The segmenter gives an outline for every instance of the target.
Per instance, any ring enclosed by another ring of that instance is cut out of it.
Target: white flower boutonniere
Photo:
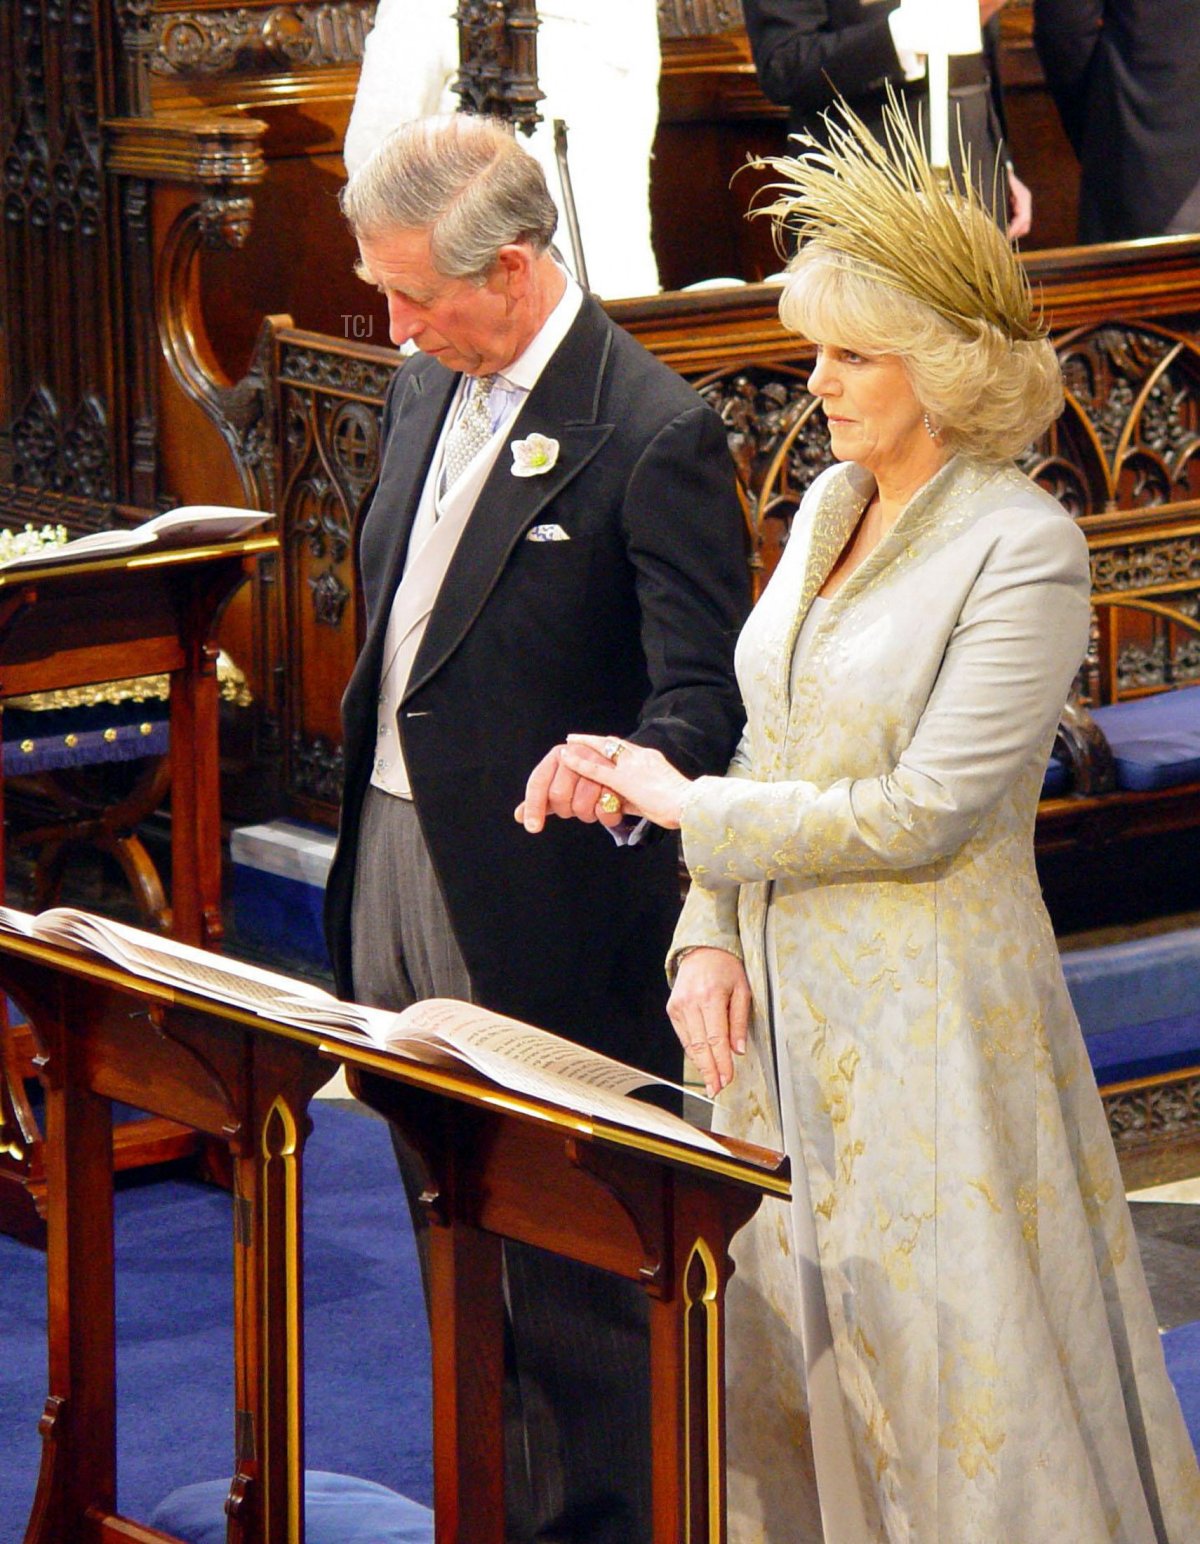
[[[536,433],[525,439],[514,441],[511,446],[513,457],[512,475],[519,477],[533,477],[550,471],[556,464],[559,452],[559,441]]]

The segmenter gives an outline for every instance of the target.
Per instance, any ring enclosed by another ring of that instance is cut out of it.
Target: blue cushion
[[[429,1509],[372,1481],[319,1471],[305,1472],[305,1544],[434,1544],[434,1514]],[[155,1510],[149,1525],[192,1544],[225,1544],[227,1525],[224,1504],[230,1487],[227,1479],[189,1485],[172,1492]]]
[[[1200,1453],[1200,1322],[1191,1322],[1177,1327],[1165,1333],[1161,1339],[1168,1372],[1174,1387],[1194,1445]]]
[[[165,755],[169,744],[168,706],[161,701],[129,702],[112,705],[44,710],[7,708],[3,715],[4,773],[31,775],[76,766]]]
[[[1132,791],[1148,791],[1200,780],[1200,686],[1168,690],[1155,695],[1095,709],[1093,715],[1113,751],[1117,789]]]
[[[1099,1086],[1152,1076],[1200,1065],[1200,1010],[1194,1012],[1085,1036],[1085,1044]]]
[[[1061,796],[1070,789],[1071,775],[1069,764],[1062,756],[1056,754],[1051,756],[1045,772],[1040,797],[1049,798]]]
[[[1110,1030],[1119,1030],[1200,1011],[1200,928],[1186,928],[1105,946],[1063,952],[1062,962],[1066,983],[1085,1036]]]

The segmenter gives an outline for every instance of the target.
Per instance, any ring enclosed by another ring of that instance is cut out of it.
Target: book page
[[[34,936],[35,917],[31,914],[17,909],[4,906],[0,906],[0,928],[31,938]]]
[[[233,539],[255,529],[273,518],[273,513],[226,506],[195,505],[169,511],[135,526],[89,533],[62,543],[51,543],[0,561],[0,569],[22,566],[56,565],[84,559],[110,557],[137,551],[152,545],[169,548],[208,544]]]
[[[153,533],[147,533],[144,526],[90,533],[63,543],[50,543],[40,548],[13,556],[0,563],[0,569],[5,570],[16,567],[57,565],[85,559],[117,556],[152,544],[155,539]]]
[[[322,988],[193,946],[71,908],[53,908],[32,919],[32,936],[92,952],[143,977],[214,996],[270,1015],[280,1008],[311,1013],[313,1023],[322,1024],[325,1007],[337,1001]]]
[[[386,1044],[397,1049],[431,1038],[455,1050],[466,1063],[505,1088],[612,1123],[710,1150],[723,1150],[711,1136],[671,1113],[626,1097],[634,1089],[647,1086],[681,1087],[547,1032],[466,1003],[448,999],[428,999],[393,1016]]]
[[[55,908],[35,916],[0,906],[0,928],[95,955],[146,979],[208,996],[276,1020],[308,1028],[331,1039],[362,1043],[362,1038],[420,1061],[442,1063],[448,1054],[505,1088],[562,1108],[679,1143],[718,1152],[725,1151],[713,1137],[671,1113],[627,1097],[635,1088],[650,1086],[681,1087],[538,1028],[464,1002],[430,998],[398,1014],[336,999],[320,987],[69,907]]]
[[[170,511],[155,517],[136,529],[148,532],[161,548],[209,544],[242,536],[273,518],[273,513],[234,507],[204,505],[192,505]]]

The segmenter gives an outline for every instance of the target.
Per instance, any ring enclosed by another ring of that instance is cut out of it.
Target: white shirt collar
[[[564,271],[566,285],[562,295],[538,332],[524,351],[500,373],[500,382],[527,393],[532,390],[549,361],[565,338],[580,311],[583,301],[583,292],[577,282]]]

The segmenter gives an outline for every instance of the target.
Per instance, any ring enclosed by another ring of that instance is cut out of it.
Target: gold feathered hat
[[[754,211],[774,216],[780,230],[794,233],[799,246],[811,241],[845,256],[861,271],[925,304],[969,336],[990,325],[1014,341],[1035,341],[1048,333],[1017,254],[985,206],[968,172],[960,184],[947,184],[946,175],[931,166],[909,116],[890,88],[884,110],[884,139],[880,142],[842,99],[824,116],[830,140],[826,146],[809,135],[793,136],[802,148],[796,156],[758,158],[752,164],[774,170],[783,180],[769,185],[775,201]]]

